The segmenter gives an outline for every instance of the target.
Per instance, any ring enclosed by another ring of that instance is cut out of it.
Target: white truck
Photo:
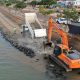
[[[47,29],[43,28],[38,19],[36,13],[25,13],[25,23],[26,24],[22,25],[22,29],[20,30],[25,31],[29,31],[31,35],[32,38],[37,37],[43,37],[47,36],[46,30]]]

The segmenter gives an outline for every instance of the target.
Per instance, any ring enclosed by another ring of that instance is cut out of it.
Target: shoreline
[[[31,57],[31,55],[26,55],[24,51],[20,51],[18,47],[22,45],[18,45],[18,41],[17,40],[13,40],[15,39],[13,38],[6,33],[3,33],[5,32],[0,30],[1,32],[1,34],[6,41],[10,43],[11,46],[12,44],[12,47],[16,48],[18,50],[23,54],[25,54],[20,57],[26,56],[26,59],[22,59],[22,61],[25,65],[29,65],[36,69],[37,70],[41,72],[45,72],[46,71],[45,68],[47,61],[46,63],[46,59],[45,61],[42,54],[39,54]],[[26,47],[26,49],[27,49],[27,48]],[[20,59],[20,61],[21,61],[21,60]],[[27,60],[27,61],[26,62],[26,60]]]

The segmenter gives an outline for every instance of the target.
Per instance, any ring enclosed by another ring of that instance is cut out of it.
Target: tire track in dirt
[[[1,13],[0,14],[0,22],[3,26],[1,27],[4,27],[10,31],[12,33],[14,33],[14,28],[16,28],[16,33],[19,29],[19,26],[13,22],[4,15]]]
[[[19,25],[23,23],[24,22],[24,18],[20,16],[16,15],[12,13],[7,9],[8,10],[4,9],[6,8],[0,7],[0,11],[7,17],[17,24]]]

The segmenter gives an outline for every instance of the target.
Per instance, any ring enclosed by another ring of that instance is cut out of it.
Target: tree
[[[68,19],[72,18],[71,17],[71,14],[69,10],[70,9],[64,9],[63,14],[64,12],[64,17]]]
[[[23,0],[21,1],[25,1],[27,0]]]
[[[68,20],[73,19],[71,20],[77,21],[79,16],[77,11],[76,10],[76,9],[71,8],[73,9],[66,9],[63,11],[64,15],[64,17],[68,19]]]
[[[0,5],[4,5],[5,3],[5,1],[4,0],[0,0]]]
[[[15,8],[25,8],[26,7],[26,3],[25,3],[22,1],[18,1],[15,6]]]
[[[49,5],[56,4],[57,3],[56,0],[51,0],[49,3]]]
[[[6,6],[10,6],[12,3],[9,1],[7,1],[5,2]]]
[[[6,6],[10,6],[12,4],[10,3],[6,3]]]
[[[44,15],[48,15],[54,13],[54,10],[46,10],[43,5],[40,5],[39,8],[39,12],[43,14]]]
[[[5,4],[3,5],[9,6],[17,2],[19,0],[0,0],[0,4]]]
[[[75,10],[77,9],[72,9],[71,14],[71,18],[75,21],[77,21],[79,17],[79,15],[77,11]]]
[[[34,5],[38,4],[37,3],[37,1],[33,1],[29,4]]]
[[[50,5],[58,3],[55,1],[57,0],[40,0],[42,1],[38,4],[45,5]]]

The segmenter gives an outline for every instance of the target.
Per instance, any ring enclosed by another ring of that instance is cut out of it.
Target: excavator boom
[[[60,35],[62,44],[67,46],[68,48],[68,40],[67,33],[63,31],[63,30],[58,27],[59,25],[56,23],[52,21],[54,20],[50,17],[48,21],[48,42],[52,41],[51,40],[52,35],[52,31],[53,29],[56,33],[57,32],[58,35]]]

